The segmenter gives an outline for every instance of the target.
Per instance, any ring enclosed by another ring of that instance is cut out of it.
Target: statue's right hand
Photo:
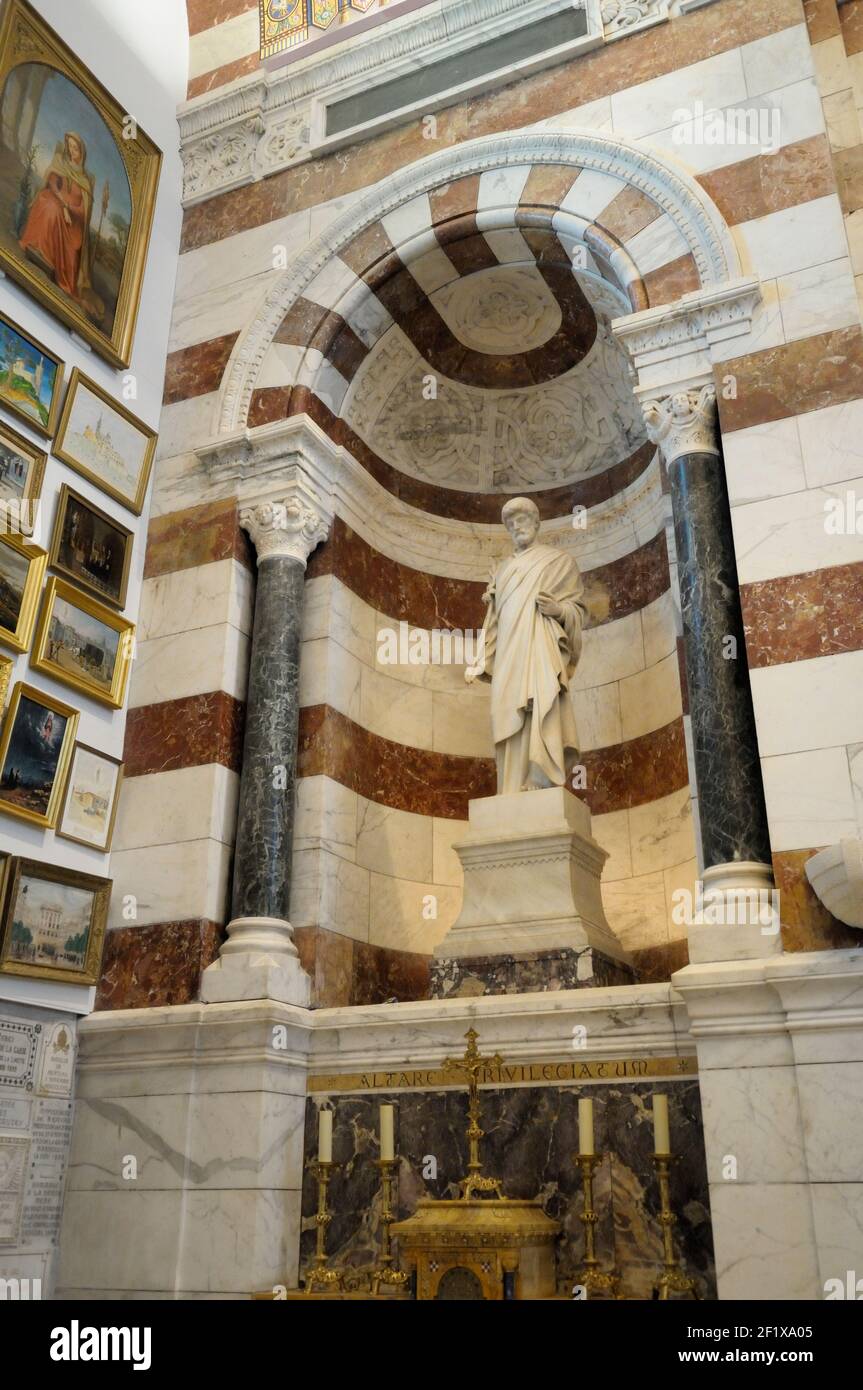
[[[484,666],[479,665],[465,667],[464,678],[466,683],[471,684],[484,673]]]

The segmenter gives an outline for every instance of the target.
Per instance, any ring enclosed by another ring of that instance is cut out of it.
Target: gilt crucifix
[[[471,1027],[465,1035],[468,1045],[464,1055],[461,1059],[447,1058],[443,1061],[442,1071],[467,1080],[468,1088],[468,1111],[469,1121],[467,1133],[469,1149],[468,1174],[461,1184],[463,1200],[468,1200],[473,1191],[495,1191],[498,1197],[502,1198],[500,1180],[482,1177],[479,1153],[479,1144],[484,1132],[480,1127],[479,1075],[483,1069],[502,1066],[503,1058],[497,1053],[491,1056],[481,1056],[477,1047],[478,1033]]]

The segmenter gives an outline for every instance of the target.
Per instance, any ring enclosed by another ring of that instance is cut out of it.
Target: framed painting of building
[[[0,973],[35,978],[43,978],[90,986],[98,982],[112,880],[25,858],[14,857],[8,866],[5,908],[0,925]]]
[[[158,434],[110,396],[76,368],[72,374],[53,450],[56,456],[138,516],[142,511]]]
[[[64,799],[56,834],[63,837],[107,853],[110,849],[123,774],[123,762],[83,743],[75,743]]]
[[[49,557],[50,566],[109,604],[121,609],[125,603],[133,541],[133,532],[63,483],[57,507]]]
[[[7,0],[0,29],[0,267],[116,367],[129,365],[161,163],[161,152],[127,112],[25,0]]]
[[[41,616],[30,660],[33,668],[112,708],[122,708],[131,667],[135,625],[63,580],[52,577],[47,586]]]
[[[47,455],[16,431],[0,422],[0,528],[4,532],[16,530],[24,534],[32,534],[43,483]]]

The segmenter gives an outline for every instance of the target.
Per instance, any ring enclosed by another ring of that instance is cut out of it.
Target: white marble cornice
[[[322,112],[328,101],[405,75],[418,67],[448,59],[474,45],[528,26],[569,7],[585,11],[586,35],[529,60],[514,72],[490,73],[481,85],[486,89],[609,42],[668,19],[668,0],[568,0],[565,6],[558,0],[451,0],[433,13],[424,11],[349,38],[341,45],[279,67],[264,69],[179,105],[178,115],[184,171],[184,201],[187,206],[291,166],[346,141],[355,142],[393,122],[389,115],[373,119],[355,132],[326,137]],[[475,91],[478,79],[426,100],[424,108],[434,109]]]
[[[489,569],[509,553],[509,541],[502,525],[464,522],[427,513],[392,496],[343,448],[337,445],[307,416],[301,415],[215,439],[197,450],[197,457],[207,476],[207,498],[238,497],[241,506],[265,501],[280,502],[287,488],[305,489],[307,498],[326,521],[336,514],[381,554],[423,572],[473,581],[487,578]],[[618,559],[650,541],[665,525],[665,507],[656,460],[628,488],[587,511],[586,526],[577,528],[568,514],[542,524],[543,541],[571,551],[585,571]]]

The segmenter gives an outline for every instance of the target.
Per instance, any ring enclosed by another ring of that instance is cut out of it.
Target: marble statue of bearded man
[[[540,519],[537,506],[528,498],[515,498],[505,503],[501,518],[512,540],[515,553],[500,565],[483,597],[487,607],[478,663],[465,669],[465,681],[491,680],[491,713],[499,794],[564,785],[578,754],[577,733],[568,685],[581,653],[583,623],[586,616],[581,578],[575,559],[566,552],[538,542]]]

